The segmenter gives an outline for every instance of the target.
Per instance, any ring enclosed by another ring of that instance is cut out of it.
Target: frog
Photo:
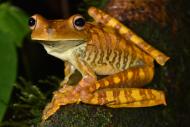
[[[33,15],[29,20],[29,26],[31,30],[31,39],[39,41],[43,46],[47,53],[64,61],[65,67],[64,71],[65,77],[57,91],[53,92],[53,97],[51,102],[47,104],[43,112],[42,119],[44,121],[54,114],[61,106],[82,102],[88,104],[106,106],[112,108],[124,108],[128,107],[132,108],[143,107],[147,107],[161,105],[166,105],[166,101],[164,91],[147,88],[142,87],[151,82],[154,76],[154,61],[163,66],[168,61],[169,57],[160,51],[150,45],[126,26],[100,9],[91,6],[88,10],[88,14],[95,20],[91,22],[86,21],[82,15],[76,14],[66,19],[61,19],[49,20],[38,14]],[[77,70],[82,74],[82,79],[74,86],[69,84],[68,82],[71,76]],[[97,79],[100,74],[104,78]]]

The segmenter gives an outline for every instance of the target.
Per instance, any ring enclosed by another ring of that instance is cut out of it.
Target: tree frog
[[[165,96],[163,92],[158,90],[139,88],[150,82],[154,75],[154,58],[159,64],[164,65],[169,58],[164,54],[151,46],[116,19],[94,7],[90,7],[88,11],[89,15],[93,17],[96,21],[92,22],[87,22],[83,16],[78,14],[74,15],[67,19],[48,20],[38,14],[32,16],[29,20],[29,25],[32,31],[31,36],[32,40],[39,40],[47,52],[47,53],[56,57],[64,61],[65,63],[65,77],[59,90],[55,91],[52,101],[48,104],[44,110],[42,119],[45,120],[52,115],[63,105],[82,102],[87,104],[102,105],[114,108],[129,107],[145,107],[166,104],[165,100]],[[76,69],[82,74],[82,78],[77,85],[73,86],[68,85],[69,77],[73,74]],[[104,78],[97,80],[97,75],[105,75]]]

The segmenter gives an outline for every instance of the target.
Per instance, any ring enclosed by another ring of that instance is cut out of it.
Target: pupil
[[[85,20],[82,18],[78,18],[80,19],[75,20],[75,25],[77,26],[81,26],[81,27],[85,25]]]
[[[30,18],[28,22],[29,27],[30,26],[34,26],[36,21],[35,20],[34,18]]]

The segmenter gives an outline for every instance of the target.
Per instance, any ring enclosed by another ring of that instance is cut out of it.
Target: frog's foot
[[[68,85],[67,83],[63,83],[61,87],[59,88],[61,89],[58,89],[59,92],[63,94],[66,93],[73,91],[74,87],[75,86]],[[56,92],[53,93],[56,94]]]
[[[53,98],[51,102],[46,106],[43,112],[42,120],[44,121],[45,120],[55,113],[60,107],[61,106],[74,103],[78,102],[80,99],[79,100],[79,95],[75,93],[74,95],[73,91],[74,87],[70,86],[66,85],[68,86],[65,86],[57,91],[54,92]]]
[[[75,88],[74,91],[78,93],[84,92],[82,93],[86,92],[87,93],[91,93],[96,90],[96,88],[95,84],[97,80],[93,77],[90,76],[87,76],[83,77],[83,78],[78,84]]]
[[[67,82],[69,81],[66,80],[64,80],[60,82],[60,87],[63,87],[68,85]]]
[[[89,76],[86,76],[79,82],[77,86],[72,86],[65,84],[57,91],[54,92],[53,98],[51,102],[46,106],[43,112],[42,120],[44,121],[45,120],[55,113],[60,107],[61,106],[69,104],[78,103],[82,100],[89,100],[92,96],[89,91],[89,87],[87,87],[96,81],[94,78],[93,78]]]
[[[111,89],[106,89],[98,90],[92,94],[92,96],[87,100],[83,100],[81,99],[82,102],[90,104],[101,105],[105,105],[109,107],[115,108],[126,107],[147,107],[151,106],[162,105],[160,104],[166,105],[165,96],[163,92],[158,90],[148,89],[129,88],[109,88]]]

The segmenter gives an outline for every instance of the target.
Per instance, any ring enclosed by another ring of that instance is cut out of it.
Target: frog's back
[[[92,67],[97,74],[104,75],[108,75],[116,73],[125,70],[130,67],[136,66],[143,65],[147,63],[152,63],[153,61],[152,57],[151,57],[137,47],[132,43],[131,42],[126,40],[120,36],[117,32],[110,28],[100,26],[96,26],[88,24],[90,25],[89,30],[88,32],[91,33],[91,36],[88,42],[87,41],[87,46],[85,52],[83,56],[84,60]]]

